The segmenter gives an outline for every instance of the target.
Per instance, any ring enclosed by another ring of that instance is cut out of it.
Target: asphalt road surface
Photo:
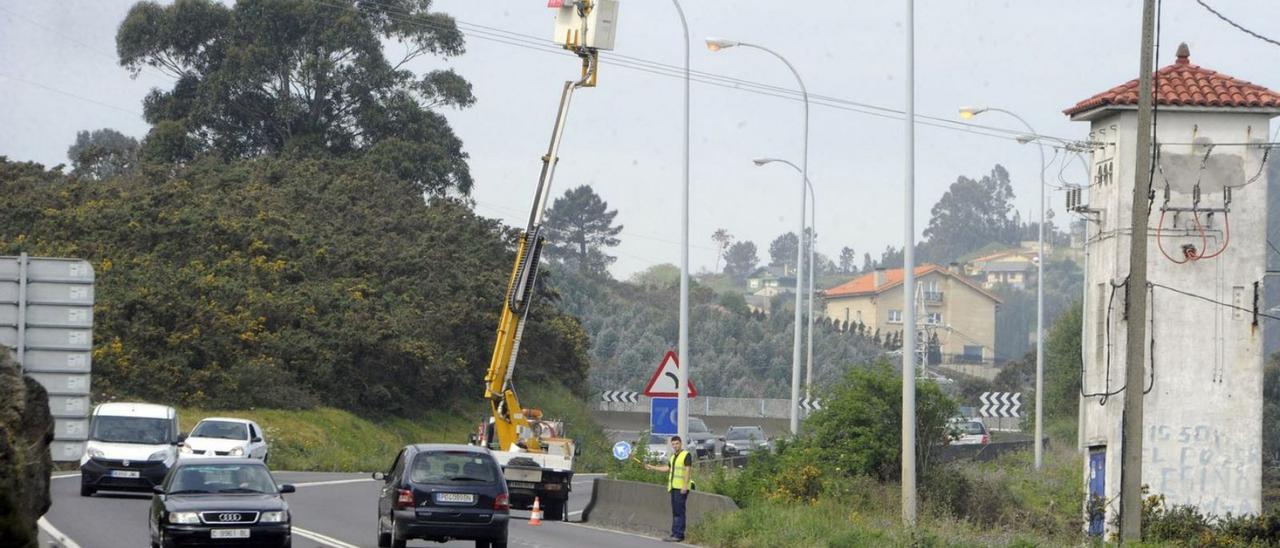
[[[376,546],[376,501],[380,484],[365,474],[288,472],[274,472],[277,483],[294,483],[298,492],[286,496],[293,516],[293,545],[298,548],[344,548]],[[66,548],[137,548],[149,546],[148,529],[149,494],[101,493],[87,499],[79,496],[79,477],[75,474],[55,474],[52,483],[52,507],[42,521],[42,545],[49,546],[48,541],[66,539],[61,544]],[[509,545],[521,547],[606,546],[613,548],[672,546],[654,538],[597,528],[577,522],[590,496],[594,476],[575,476],[570,503],[570,523],[544,521],[540,526],[528,525],[528,512],[513,510],[509,533]],[[472,541],[455,541],[445,544],[411,540],[408,546],[474,546]]]

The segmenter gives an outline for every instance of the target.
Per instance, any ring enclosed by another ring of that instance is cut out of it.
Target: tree
[[[864,253],[863,262],[861,272],[866,273],[873,271],[877,266],[870,253]]]
[[[846,246],[841,249],[838,261],[839,261],[839,272],[845,274],[850,274],[856,272],[856,254],[853,248]]]
[[[716,262],[714,271],[719,273],[720,269],[719,262],[724,256],[732,242],[733,238],[725,228],[718,228],[710,238],[717,244],[717,249]]]
[[[796,269],[796,263],[797,247],[799,244],[798,236],[793,232],[789,232],[775,238],[771,243],[769,248],[770,262],[770,266],[782,266],[793,271]]]
[[[433,70],[420,76],[404,68],[408,62],[426,55],[450,57],[464,53],[464,38],[451,16],[431,11],[431,0],[241,0],[229,7],[213,0],[179,0],[168,6],[150,0],[135,3],[118,29],[116,40],[121,65],[136,75],[146,66],[176,78],[172,90],[153,89],[144,101],[144,119],[153,126],[143,145],[143,157],[152,161],[186,163],[202,153],[214,153],[227,160],[289,151],[306,154],[322,151],[334,154],[364,156],[375,169],[414,184],[418,191],[441,195],[451,190],[467,194],[472,184],[461,142],[435,107],[469,107],[475,100],[468,82],[452,70]],[[383,55],[383,42],[403,44],[405,55],[393,62]]]
[[[1020,228],[1012,202],[1014,195],[1008,172],[1004,167],[997,164],[990,173],[977,181],[961,175],[932,208],[929,224],[924,233],[925,240],[921,246],[921,258],[925,261],[941,263],[951,262],[966,254],[979,249],[993,242],[1012,244],[1017,242]]]
[[[67,153],[73,167],[73,175],[94,180],[101,180],[127,173],[136,165],[139,145],[137,140],[110,128],[77,132],[76,140],[68,149]]]
[[[880,260],[875,264],[876,268],[883,268],[887,269],[902,268],[904,261],[904,253],[902,249],[890,245],[886,247],[882,254]]]
[[[608,204],[586,184],[569,190],[561,197],[556,199],[547,211],[544,224],[548,232],[548,239],[545,249],[548,257],[576,266],[580,272],[605,276],[607,267],[617,259],[605,254],[603,249],[616,246],[621,242],[616,236],[623,230],[622,226],[613,224],[618,210],[608,210]]]
[[[629,281],[633,284],[658,288],[663,288],[670,287],[679,283],[681,272],[678,266],[668,263],[654,265],[642,271],[633,274]]]
[[[736,280],[742,281],[756,269],[759,262],[756,245],[751,241],[734,242],[725,253],[725,272]]]

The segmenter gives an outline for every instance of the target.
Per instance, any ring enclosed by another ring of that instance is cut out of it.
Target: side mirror
[[[725,437],[720,437],[716,439],[721,442],[725,442]]]
[[[475,446],[479,445],[479,437],[474,433],[470,433],[468,439],[468,444]]]
[[[375,472],[371,474],[372,479],[382,481],[386,481],[386,475],[382,472]]]
[[[153,494],[158,495],[164,495],[165,493],[164,488],[160,485],[153,485],[152,490]]]
[[[253,443],[261,443],[263,440],[263,438],[259,437],[255,437],[250,440]]]
[[[183,432],[178,434],[176,441],[172,444],[177,445],[182,445],[186,441],[188,437],[187,433]]]
[[[279,491],[281,494],[285,494],[292,493],[296,492],[296,487],[292,484],[283,484],[278,486]]]

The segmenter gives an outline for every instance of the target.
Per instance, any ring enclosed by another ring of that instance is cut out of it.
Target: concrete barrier
[[[936,458],[938,462],[948,462],[960,460],[967,460],[979,462],[988,462],[996,459],[1002,455],[1019,451],[1028,451],[1033,449],[1033,439],[995,442],[983,445],[976,444],[970,445],[951,445],[940,448]],[[1049,445],[1049,440],[1045,437],[1044,442],[1045,447]]]
[[[672,518],[670,495],[663,485],[640,482],[595,478],[590,500],[582,515],[582,521],[607,527],[663,536],[670,534]],[[691,528],[713,513],[737,511],[739,507],[728,497],[701,492],[691,491],[687,503],[687,527]]]

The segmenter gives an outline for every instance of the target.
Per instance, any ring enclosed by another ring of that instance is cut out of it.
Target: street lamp
[[[801,173],[800,229],[798,234],[801,239],[805,230],[807,169],[808,157],[809,119],[809,98],[802,78],[791,63],[775,51],[759,45],[716,38],[707,38],[705,42],[708,49],[713,52],[737,46],[758,49],[772,55],[781,61],[792,73],[798,82],[803,98],[804,107],[803,134],[803,149]],[[794,320],[793,359],[792,370],[790,427],[791,433],[797,435],[799,428],[799,398],[801,339],[801,280],[804,276],[803,245],[797,245],[796,298]]]
[[[688,377],[691,364],[688,358],[689,316],[689,258],[690,248],[689,225],[690,165],[690,56],[691,44],[686,17],[678,0],[672,0],[682,25],[684,44],[684,60],[683,75],[684,79],[683,130],[683,183],[681,197],[682,218],[681,231],[681,255],[680,262],[681,274],[679,294],[678,354],[677,381],[677,431],[681,439],[688,440]]]
[[[810,203],[809,214],[809,235],[810,239],[808,252],[809,274],[808,287],[809,291],[807,312],[808,316],[806,350],[807,354],[805,370],[805,399],[811,398],[813,363],[813,330],[814,318],[813,307],[816,293],[814,280],[815,266],[815,256],[813,240],[816,235],[816,195],[811,181],[806,178],[805,182],[809,192]],[[776,162],[786,164],[801,173],[801,168],[790,161],[784,159],[770,158],[759,158],[752,161],[757,166],[763,166],[767,164]]]
[[[1040,158],[1040,183],[1039,192],[1040,218],[1038,234],[1037,269],[1037,305],[1036,338],[1035,437],[1034,466],[1037,471],[1042,468],[1043,448],[1042,425],[1043,421],[1044,333],[1044,252],[1044,231],[1046,222],[1045,207],[1045,162],[1043,145],[1040,141],[1040,136],[1030,124],[1020,116],[1010,111],[998,108],[976,106],[964,106],[959,109],[960,118],[968,119],[985,112],[1001,112],[1014,118],[1026,127],[1030,134],[1016,136],[1016,141],[1022,144],[1037,142]]]

